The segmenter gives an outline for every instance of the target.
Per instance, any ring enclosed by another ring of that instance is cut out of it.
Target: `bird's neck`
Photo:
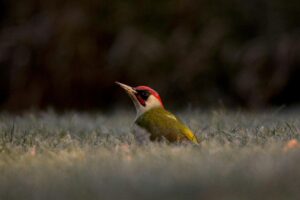
[[[148,107],[144,107],[144,110],[143,108],[141,109],[136,108],[138,109],[136,109],[137,113],[136,116],[136,120],[140,117],[144,115],[146,113],[153,111],[157,109],[163,109],[164,111],[164,107],[160,105],[155,105],[157,106]]]

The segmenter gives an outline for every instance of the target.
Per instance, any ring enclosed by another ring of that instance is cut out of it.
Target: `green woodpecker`
[[[163,105],[162,101],[158,93],[154,90],[149,87],[145,86],[130,87],[130,86],[117,82],[116,83],[126,91],[132,100],[135,106],[137,112],[137,116],[135,122],[139,126],[147,131],[150,135],[150,140],[152,141],[156,140],[160,141],[163,137],[170,142],[177,142],[185,140],[188,140],[194,143],[198,144],[198,141],[194,133],[177,117],[165,109]]]

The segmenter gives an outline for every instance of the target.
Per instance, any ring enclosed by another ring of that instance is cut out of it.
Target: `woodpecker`
[[[198,140],[194,133],[177,117],[170,112],[165,109],[161,99],[159,95],[156,91],[151,88],[147,86],[142,86],[132,87],[119,82],[115,83],[125,90],[133,102],[135,106],[137,112],[137,116],[135,122],[138,126],[146,130],[150,135],[150,141],[160,141],[163,137],[170,142],[180,142],[186,140],[188,140],[198,145]]]

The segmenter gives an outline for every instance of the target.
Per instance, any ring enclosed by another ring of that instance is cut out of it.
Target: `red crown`
[[[149,91],[152,95],[158,99],[163,107],[164,107],[161,99],[159,94],[154,90],[151,88],[147,86],[138,86],[133,89],[138,90],[145,90]]]

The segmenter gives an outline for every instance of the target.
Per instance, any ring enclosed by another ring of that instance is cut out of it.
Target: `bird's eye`
[[[143,90],[139,91],[138,92],[138,93],[141,97],[142,99],[147,100],[150,95],[151,94],[147,91]]]

